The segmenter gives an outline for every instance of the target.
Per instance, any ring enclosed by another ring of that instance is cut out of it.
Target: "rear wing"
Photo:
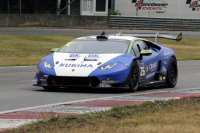
[[[146,33],[132,34],[127,34],[119,33],[115,35],[124,36],[130,36],[142,38],[155,38],[155,41],[156,43],[158,38],[162,38],[172,40],[176,40],[178,42],[182,40],[182,33],[180,33],[176,36],[168,34],[162,33],[155,33],[157,34],[151,33]]]

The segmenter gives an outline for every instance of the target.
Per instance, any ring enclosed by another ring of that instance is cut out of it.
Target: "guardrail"
[[[110,16],[109,20],[109,24],[111,28],[122,28],[135,29],[155,30],[174,30],[195,31],[200,31],[200,19],[182,19],[164,18],[157,18],[139,17],[132,17],[114,16]]]

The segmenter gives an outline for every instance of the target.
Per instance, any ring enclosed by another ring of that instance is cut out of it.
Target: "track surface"
[[[105,90],[97,89],[90,90],[88,89],[74,89],[60,90],[56,92],[46,92],[41,89],[43,88],[32,87],[32,81],[34,74],[35,67],[7,67],[3,68],[0,68],[0,112],[5,111],[12,110],[16,109],[42,105],[49,104],[74,101],[88,99],[105,97],[121,95],[128,93],[121,90],[111,90],[103,89]],[[27,34],[32,35],[36,34],[43,35],[41,34],[58,35],[68,35],[83,36],[95,34],[99,34],[102,30],[96,30],[74,29],[52,29],[30,28],[0,28],[0,34]],[[200,82],[199,84],[200,74],[200,61],[191,61],[187,62],[179,62],[179,80],[177,85],[175,89],[200,88]],[[107,33],[125,32],[126,33],[155,33],[158,31],[140,31],[134,30],[136,31],[128,30],[103,30]],[[183,32],[183,36],[196,37],[200,37],[200,32]],[[180,31],[162,31],[159,33],[167,33],[176,34]],[[154,89],[152,90],[146,90],[149,91],[159,91]],[[167,88],[164,90],[168,90]]]
[[[119,32],[126,33],[157,33],[155,32],[164,33],[177,34],[181,32],[179,31],[159,31],[137,30],[118,30],[112,29],[114,30],[106,29],[99,30],[81,29],[59,29],[37,28],[1,28],[0,30],[0,34],[21,34],[42,35],[71,35],[80,36],[95,35],[99,34],[103,31],[104,31],[108,34],[111,34]],[[183,31],[183,36],[192,37],[200,37],[200,32],[197,32]]]
[[[124,94],[128,94],[127,92],[122,90],[94,89],[73,89],[69,88],[65,90],[59,90],[55,92],[47,92],[40,88],[32,86],[32,80],[34,76],[35,67],[2,67],[0,70],[0,104],[0,112],[5,111],[35,106],[39,106],[41,105],[57,103],[74,101],[88,99],[115,96]],[[186,62],[178,62],[179,70],[179,78],[177,86],[172,89],[180,90],[178,89],[196,88],[200,88],[200,82],[199,84],[200,74],[200,61],[190,61]],[[152,88],[148,88],[148,90],[141,90],[144,91],[158,91],[159,89]],[[163,90],[171,90],[166,88]],[[139,91],[135,93],[140,93]]]

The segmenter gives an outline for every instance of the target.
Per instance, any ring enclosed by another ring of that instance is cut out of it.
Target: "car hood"
[[[53,70],[55,71],[55,75],[58,76],[76,76],[83,77],[88,76],[93,72],[98,69],[99,69],[100,66],[108,65],[114,63],[119,63],[119,62],[123,64],[129,65],[132,59],[131,60],[130,54],[128,57],[128,54],[85,54],[67,53],[60,53],[56,52],[43,59],[48,62],[49,62],[48,59],[52,60]]]

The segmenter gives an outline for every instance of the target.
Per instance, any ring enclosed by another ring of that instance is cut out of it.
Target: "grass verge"
[[[60,47],[69,41],[77,37],[73,36],[55,35],[0,35],[0,66],[6,66],[27,65],[35,65],[40,61],[41,57],[49,53],[52,48],[56,47]],[[173,48],[177,56],[178,60],[199,60],[200,58],[200,51],[199,53],[200,45],[200,39],[196,38],[184,38],[183,41],[179,42],[178,43],[173,41],[160,39],[159,40],[160,43],[163,44],[168,47]]]
[[[161,39],[160,38],[159,43],[164,45],[165,46],[173,49],[174,50],[178,60],[200,60],[200,51],[199,53],[200,47],[200,39],[198,38],[188,38],[184,37],[182,41],[178,42],[177,42],[170,40]]]
[[[0,35],[0,66],[13,66],[20,65],[18,66],[27,65],[35,65],[38,63],[42,56],[43,56],[49,53],[51,49],[56,47],[60,47],[66,43],[67,42],[75,38],[75,36],[70,36],[58,35],[60,36],[54,35]]]
[[[162,101],[151,102],[147,102],[141,105],[125,107],[118,107],[114,108],[110,111],[101,113],[80,115],[81,116],[69,116],[62,118],[54,118],[48,121],[43,121],[33,124],[24,126],[13,130],[5,132],[8,133],[40,133],[38,132],[45,133],[89,133],[87,132],[94,133],[135,133],[133,132],[140,133],[199,133],[200,129],[200,97],[197,98],[190,98],[178,100]]]

